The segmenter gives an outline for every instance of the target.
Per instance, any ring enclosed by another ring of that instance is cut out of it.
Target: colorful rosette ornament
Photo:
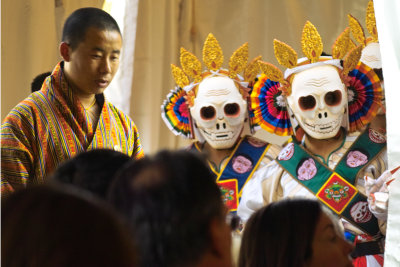
[[[192,132],[191,125],[190,115],[188,106],[186,102],[186,91],[176,86],[176,89],[171,91],[167,96],[167,98],[161,107],[161,114],[163,119],[165,123],[168,127],[175,135],[179,135],[185,138],[193,138]]]
[[[381,105],[382,93],[382,89],[379,78],[371,68],[359,61],[356,68],[349,72],[348,77],[348,98],[349,120],[349,129],[351,132],[360,130],[370,123],[377,113]]]
[[[280,89],[280,83],[269,80],[263,73],[255,84],[250,96],[251,107],[254,115],[253,121],[269,132],[282,136],[293,135],[293,130],[291,124],[289,114],[286,105],[286,101]]]

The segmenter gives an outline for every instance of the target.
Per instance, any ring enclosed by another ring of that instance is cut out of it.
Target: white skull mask
[[[295,74],[292,83],[292,91],[291,95],[287,97],[289,107],[291,108],[298,122],[305,132],[312,137],[318,139],[325,139],[333,137],[338,133],[343,119],[347,101],[347,94],[345,90],[345,86],[342,82],[336,67],[329,65],[315,66]]]
[[[196,97],[193,106],[190,110],[192,116],[196,124],[199,129],[200,133],[209,144],[211,146],[216,149],[224,149],[231,148],[236,142],[243,128],[245,118],[247,114],[247,103],[243,98],[233,80],[227,77],[211,77],[203,80],[199,85]]]
[[[381,58],[380,47],[379,43],[375,42],[372,42],[365,46],[362,51],[360,61],[371,68],[375,69],[379,69],[382,68],[382,63]]]

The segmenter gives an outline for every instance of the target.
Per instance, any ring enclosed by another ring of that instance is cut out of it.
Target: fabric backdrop
[[[58,48],[61,38],[61,31],[65,18],[71,14],[75,9],[88,6],[98,7],[102,7],[103,0],[1,0],[1,121],[5,117],[12,108],[30,94],[31,90],[30,88],[33,78],[42,73],[52,71],[55,66],[61,59]]]

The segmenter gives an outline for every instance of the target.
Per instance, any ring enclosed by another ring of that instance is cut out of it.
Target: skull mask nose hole
[[[328,116],[327,112],[324,113],[325,118],[329,117]]]
[[[216,129],[219,130],[220,126],[218,122],[216,125]]]
[[[318,116],[321,120],[322,117],[322,114],[320,113],[319,112]]]
[[[223,123],[223,128],[226,129],[226,125],[227,124]]]

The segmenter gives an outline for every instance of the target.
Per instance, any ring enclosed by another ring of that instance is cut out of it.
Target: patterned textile
[[[264,168],[264,173],[257,177],[253,177],[245,186],[243,190],[241,202],[239,203],[238,214],[245,222],[251,215],[255,211],[259,208],[273,202],[288,198],[297,197],[316,198],[307,188],[302,185],[281,167],[276,161],[273,161]],[[377,179],[387,168],[386,148],[381,153],[369,162],[367,166],[360,171],[357,176],[358,178],[354,185],[360,193],[365,195],[365,183],[363,177],[367,175],[372,178]],[[333,170],[340,160],[350,148],[360,134],[360,132],[355,132],[347,134],[341,147],[332,152],[328,157],[328,161],[324,161],[321,156],[321,161]],[[341,220],[345,230],[357,235],[365,234],[362,231],[345,220]],[[372,257],[376,257],[376,255],[368,255],[357,259],[360,263],[365,260],[372,261]],[[381,232],[385,227],[385,222],[380,222]],[[361,266],[382,266],[380,265],[358,265]],[[281,153],[286,152],[283,148]]]
[[[227,196],[235,198],[234,202],[238,201],[239,203],[242,194],[242,190],[248,180],[262,178],[263,169],[272,161],[276,158],[282,148],[275,144],[269,144],[264,141],[252,136],[245,136],[238,141],[234,149],[229,156],[222,160],[222,161],[218,167],[214,162],[208,161],[210,169],[214,173],[217,183],[221,189],[222,197],[229,210],[235,212],[238,206],[232,207],[227,200]],[[190,149],[202,152],[202,148],[203,144],[197,142],[192,144]],[[237,189],[235,190],[232,188],[229,190],[229,182],[233,181],[236,181],[233,187]],[[224,194],[228,190],[228,195]],[[241,146],[244,142],[245,146]],[[250,167],[247,170],[246,167]]]
[[[46,80],[40,91],[33,93],[14,108],[7,116],[1,126],[1,188],[2,194],[11,192],[16,189],[25,187],[30,184],[42,183],[51,172],[62,162],[81,152],[98,148],[107,148],[117,150],[127,154],[136,159],[144,156],[137,129],[133,121],[114,106],[106,101],[103,94],[96,95],[96,100],[101,109],[101,111],[97,125],[93,126],[87,113],[79,101],[73,94],[66,81],[63,72],[63,61],[55,67],[52,73]]]

